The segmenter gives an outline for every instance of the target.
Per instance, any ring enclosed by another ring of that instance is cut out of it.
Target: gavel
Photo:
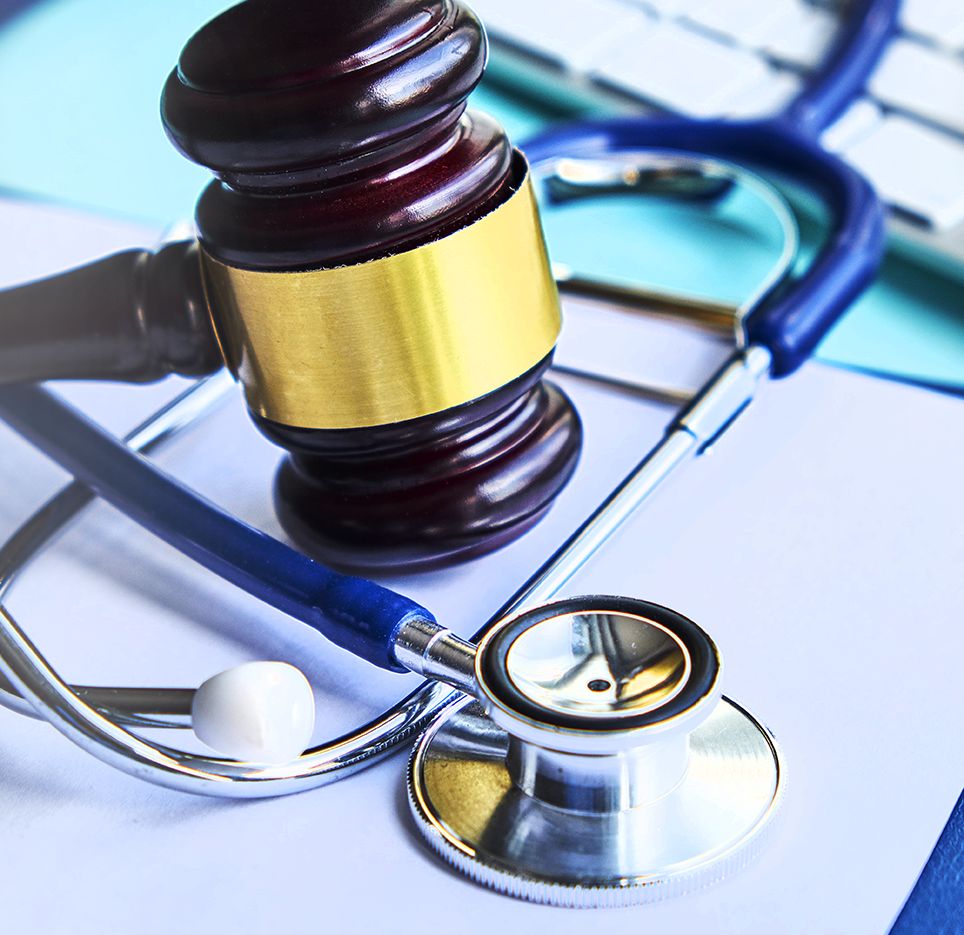
[[[487,52],[484,30],[473,12],[453,0],[250,0],[227,10],[190,38],[164,88],[160,110],[167,133],[180,152],[215,173],[196,206],[197,240],[120,253],[76,270],[0,293],[0,382],[84,379],[147,382],[173,374],[200,377],[226,366],[238,380],[257,429],[288,452],[275,477],[275,506],[286,532],[307,551],[343,568],[419,568],[478,555],[515,539],[541,518],[575,470],[583,436],[578,415],[564,392],[544,379],[561,328],[560,311],[527,164],[494,119],[466,108],[466,99],[482,78]]]

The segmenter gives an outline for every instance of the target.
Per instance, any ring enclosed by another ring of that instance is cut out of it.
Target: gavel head
[[[283,525],[306,548],[343,566],[414,565],[479,553],[509,541],[537,521],[569,478],[578,456],[582,430],[572,405],[559,389],[542,381],[560,329],[559,308],[525,161],[492,118],[466,110],[466,98],[480,80],[487,55],[484,33],[474,14],[453,0],[252,0],[229,9],[190,39],[163,92],[162,113],[168,134],[180,151],[218,176],[201,195],[196,214],[206,292],[221,349],[262,432],[290,452],[276,478],[276,499]]]

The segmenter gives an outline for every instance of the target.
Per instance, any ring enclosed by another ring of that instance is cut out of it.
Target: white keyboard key
[[[883,103],[918,115],[959,133],[964,133],[964,61],[940,53],[916,42],[900,39],[891,44],[871,79],[869,87],[870,93]]]
[[[814,67],[824,58],[831,46],[838,28],[838,19],[831,13],[794,0],[792,7],[768,32],[763,41],[762,49],[778,61],[808,69]]]
[[[755,48],[763,44],[769,34],[780,26],[780,20],[794,13],[794,5],[784,0],[736,0],[703,0],[686,13],[686,19],[704,28],[727,38],[737,44]]]
[[[888,116],[867,135],[845,150],[845,157],[871,180],[883,198],[939,228],[949,228],[964,219],[964,146],[952,138],[899,116]]]
[[[802,79],[796,74],[786,71],[775,71],[771,69],[764,80],[753,86],[731,100],[725,110],[725,115],[732,118],[749,119],[773,115],[782,111],[798,94],[803,84]]]
[[[687,12],[694,4],[694,0],[630,0],[640,6],[651,10],[659,16],[668,17],[674,17]]]
[[[938,44],[953,48],[964,45],[964,4],[959,0],[903,0],[900,11],[900,22],[907,31],[921,35]]]
[[[723,113],[730,100],[767,77],[768,69],[764,62],[751,53],[716,42],[668,22],[660,22],[654,26],[628,34],[602,52],[596,74],[615,85],[667,109],[693,116],[706,117]]]
[[[821,143],[827,149],[834,152],[839,152],[852,145],[875,128],[882,118],[882,112],[876,104],[865,97],[854,102],[821,136]]]
[[[611,39],[648,20],[646,14],[618,0],[486,0],[473,0],[470,4],[491,31],[571,68],[583,70],[589,66],[597,49]]]

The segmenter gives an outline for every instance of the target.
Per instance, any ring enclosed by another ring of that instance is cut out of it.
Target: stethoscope
[[[96,758],[139,778],[178,790],[231,798],[254,798],[301,792],[349,775],[418,737],[409,766],[410,807],[420,830],[437,852],[478,881],[521,897],[574,906],[617,905],[667,895],[722,876],[745,861],[763,839],[783,797],[784,767],[773,737],[759,721],[720,693],[720,654],[704,630],[672,610],[640,600],[601,596],[554,600],[569,580],[672,473],[711,446],[749,404],[762,381],[794,372],[876,271],[885,237],[882,206],[865,180],[813,140],[860,88],[895,25],[896,0],[860,3],[828,63],[778,121],[747,123],[625,119],[578,125],[549,132],[526,147],[534,172],[557,183],[557,192],[643,191],[676,178],[738,184],[754,177],[733,165],[749,164],[785,178],[821,201],[832,220],[827,238],[804,274],[791,281],[792,249],[736,319],[735,350],[618,487],[469,642],[439,624],[426,608],[375,583],[331,571],[201,499],[142,457],[201,416],[225,390],[224,378],[204,380],[152,417],[121,443],[37,386],[23,385],[0,389],[0,417],[75,477],[0,549],[0,589],[6,591],[15,577],[96,494],[205,567],[383,669],[417,672],[428,681],[370,724],[305,752],[314,724],[311,688],[298,670],[279,662],[249,663],[191,689],[117,689],[70,686],[58,675],[5,608],[0,613],[0,670],[9,682],[1,703],[47,721]],[[194,754],[143,739],[129,729],[187,725],[228,759]]]

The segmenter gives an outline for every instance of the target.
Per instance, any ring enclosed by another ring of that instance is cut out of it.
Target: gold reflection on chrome
[[[441,856],[482,884],[539,902],[586,907],[628,905],[687,891],[720,878],[744,863],[781,804],[785,785],[779,751],[766,729],[739,706],[724,698],[707,721],[690,734],[689,765],[684,777],[672,790],[646,804],[617,811],[592,812],[556,807],[514,786],[505,762],[506,734],[492,725],[477,702],[465,699],[446,709],[421,737],[409,766],[410,801],[418,828]]]
[[[430,808],[444,814],[459,817],[450,831],[458,841],[477,840],[484,835],[505,797],[514,786],[502,759],[465,760],[457,757],[431,756],[422,759],[419,764],[422,787],[426,796],[419,803],[426,814]],[[474,849],[462,843],[462,849],[469,854],[474,853]]]
[[[267,419],[294,427],[336,429],[388,424],[439,412],[488,394],[529,370],[553,350],[561,325],[558,294],[552,277],[529,175],[509,200],[473,224],[439,240],[395,255],[353,265],[298,272],[269,272],[240,269],[223,264],[202,250],[202,269],[214,326],[228,367],[241,382],[250,408]]]
[[[692,666],[690,653],[681,640],[667,628],[657,622],[630,613],[582,613],[560,615],[544,620],[524,631],[515,639],[506,656],[507,673],[517,689],[537,705],[557,712],[618,717],[639,715],[665,704],[679,693],[688,681]]]

